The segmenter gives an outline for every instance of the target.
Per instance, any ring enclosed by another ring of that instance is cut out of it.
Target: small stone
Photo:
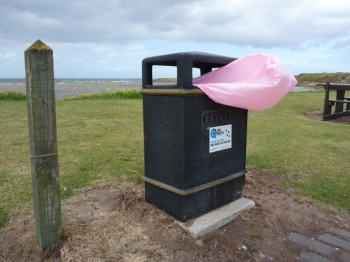
[[[196,240],[195,242],[198,246],[202,247],[204,244],[202,240]]]
[[[267,253],[265,253],[266,256],[269,261],[273,261],[274,260],[273,256]]]

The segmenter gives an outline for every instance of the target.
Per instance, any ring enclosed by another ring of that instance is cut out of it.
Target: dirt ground
[[[350,116],[346,116],[344,117],[343,117],[329,121],[330,122],[342,124],[350,124]],[[311,119],[318,120],[322,120],[322,112],[316,111],[315,112],[311,112],[307,114],[307,118],[308,117]]]
[[[50,250],[41,251],[35,239],[34,217],[30,212],[19,214],[12,220],[9,226],[0,231],[0,256],[2,261],[123,261],[132,262],[155,261],[299,261],[300,248],[286,238],[292,233],[300,233],[310,237],[335,228],[350,228],[350,214],[323,207],[308,199],[296,195],[290,190],[285,191],[280,190],[278,185],[285,180],[283,176],[275,175],[256,170],[249,170],[246,177],[246,184],[243,191],[243,196],[256,202],[256,207],[242,214],[229,224],[198,239],[194,239],[180,228],[170,216],[145,202],[143,185],[125,181],[118,181],[107,186],[102,186],[88,190],[73,198],[62,201],[62,209],[64,224],[64,236],[60,245]]]

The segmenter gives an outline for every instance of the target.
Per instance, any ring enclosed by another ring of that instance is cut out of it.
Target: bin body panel
[[[182,190],[190,189],[225,177],[241,171],[245,170],[246,150],[247,110],[229,107],[215,103],[205,95],[195,96],[178,96],[144,95],[143,100],[144,108],[145,160],[145,176]],[[183,221],[200,215],[239,198],[244,181],[244,176],[187,196],[181,196],[147,183],[145,189],[146,201],[155,205],[169,213],[179,220]],[[215,152],[209,153],[209,127],[232,125],[232,147]]]
[[[165,97],[151,96],[143,95],[144,126],[145,168],[145,176],[179,188],[183,188],[181,182],[184,178],[184,161],[183,156],[184,148],[184,144],[181,142],[183,138],[183,130],[180,124],[183,120],[183,101],[175,99],[177,97]]]

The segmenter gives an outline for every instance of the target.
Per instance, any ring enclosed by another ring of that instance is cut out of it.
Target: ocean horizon
[[[56,100],[61,100],[65,98],[83,95],[84,94],[93,94],[105,92],[111,92],[119,90],[134,89],[142,90],[142,79],[136,78],[55,78],[55,92]],[[13,91],[13,92],[26,93],[26,78],[0,78],[0,92]],[[296,92],[311,91],[315,89],[308,87],[308,88],[297,86],[290,92]]]
[[[89,94],[105,92],[111,92],[119,90],[132,89],[142,89],[142,79],[118,78],[55,78],[55,94],[56,100],[61,100],[65,98],[77,96],[85,94]],[[0,92],[12,91],[13,92],[26,93],[26,78],[0,78]]]
[[[140,81],[143,79],[139,78],[55,78],[55,83],[67,83],[74,82],[72,83],[87,82],[125,82],[136,81]],[[8,84],[21,83],[25,83],[26,79],[27,78],[0,78],[0,84]]]

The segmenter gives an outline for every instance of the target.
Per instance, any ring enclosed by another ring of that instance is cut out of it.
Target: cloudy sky
[[[240,57],[255,53],[265,53],[277,55],[294,74],[306,72],[350,72],[350,1],[344,0],[197,0],[54,0],[47,1],[39,0],[0,0],[0,78],[24,77],[24,50],[39,38],[54,50],[55,77],[120,78],[141,78],[141,63],[143,58],[153,56],[185,51],[198,51],[234,57]],[[166,69],[160,76],[168,77]]]

